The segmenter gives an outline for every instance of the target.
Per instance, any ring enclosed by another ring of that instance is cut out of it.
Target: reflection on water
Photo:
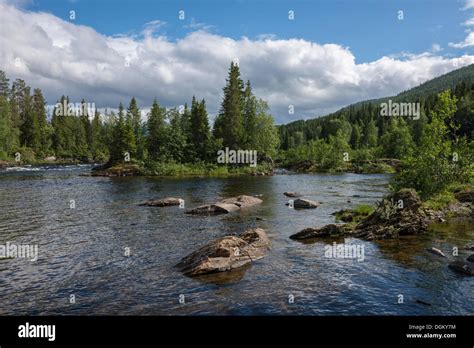
[[[474,279],[457,275],[447,268],[454,246],[462,246],[473,241],[473,225],[465,222],[436,225],[426,236],[373,243],[354,239],[349,242],[364,245],[365,261],[326,258],[324,253],[327,240],[306,244],[290,240],[290,235],[306,227],[315,227],[334,222],[333,211],[349,208],[361,203],[373,203],[386,193],[387,175],[278,175],[271,177],[213,178],[172,179],[168,178],[97,178],[78,176],[89,167],[70,166],[0,171],[0,243],[39,244],[39,258],[36,263],[18,259],[0,259],[0,314],[162,314],[167,315],[212,314],[235,315],[260,314],[268,315],[399,314],[403,315],[470,314],[474,312]],[[181,275],[174,266],[181,258],[212,239],[258,226],[267,230],[272,246],[266,257],[249,266],[231,273],[192,278]],[[262,195],[263,204],[257,208],[229,215],[205,217],[187,215],[178,206],[163,208],[137,206],[144,200],[169,196],[182,197],[187,208],[240,194]],[[281,194],[285,191],[296,191],[324,204],[313,210],[293,210],[284,205],[289,199]],[[439,248],[449,256],[449,261],[426,252],[429,247]],[[460,248],[458,258],[466,258],[470,253]],[[398,294],[404,294],[405,303],[397,304]],[[76,304],[69,304],[70,294],[75,294]],[[185,296],[185,304],[179,303],[180,295]],[[294,296],[294,303],[289,303],[289,295]],[[75,204],[75,209],[70,209],[71,199]],[[125,248],[132,254],[125,257]]]

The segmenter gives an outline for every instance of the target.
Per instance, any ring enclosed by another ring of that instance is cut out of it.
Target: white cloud
[[[431,52],[436,53],[442,51],[443,49],[439,44],[435,43],[433,43],[431,48]]]
[[[461,24],[464,26],[474,26],[474,18],[470,18],[468,19],[464,22]]]
[[[461,9],[466,10],[474,8],[474,0],[466,0],[465,3],[464,7]]]
[[[462,42],[456,43],[449,43],[449,46],[455,48],[462,48],[474,46],[474,32],[469,32],[467,36]]]
[[[73,24],[46,13],[28,12],[0,2],[0,21],[2,25],[0,32],[0,69],[5,70],[10,78],[23,78],[31,85],[42,89],[49,103],[54,103],[63,94],[69,95],[72,102],[83,98],[101,108],[115,108],[121,100],[125,105],[134,95],[143,109],[149,107],[155,96],[164,107],[189,103],[193,94],[206,100],[210,113],[218,112],[229,64],[235,58],[239,58],[243,80],[251,79],[256,95],[267,100],[279,123],[322,115],[357,101],[392,95],[459,67],[474,63],[474,55],[448,59],[429,53],[399,57],[384,57],[373,62],[358,64],[349,48],[334,44],[319,44],[301,39],[281,39],[265,36],[252,40],[248,38],[233,39],[201,30],[191,32],[181,39],[173,41],[162,35],[157,35],[156,30],[162,27],[163,22],[155,21],[144,26],[143,35],[113,37],[103,35],[88,27]],[[295,107],[295,115],[288,115],[289,104]],[[15,65],[15,57],[22,61],[19,66]]]

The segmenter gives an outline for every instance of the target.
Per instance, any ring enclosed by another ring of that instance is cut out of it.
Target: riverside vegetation
[[[74,105],[67,96],[62,96],[52,111],[52,118],[48,120],[44,99],[40,89],[35,89],[33,93],[23,80],[17,79],[11,85],[5,74],[0,71],[0,160],[5,165],[20,163],[41,163],[50,160],[57,162],[86,162],[105,163],[102,173],[106,175],[231,175],[255,173],[269,173],[273,166],[271,158],[276,152],[279,142],[278,133],[266,102],[253,95],[250,80],[245,85],[240,76],[239,66],[231,63],[220,111],[216,118],[212,130],[209,123],[205,100],[198,101],[193,97],[190,107],[186,104],[179,107],[166,109],[154,100],[146,121],[142,120],[142,114],[135,98],[131,99],[127,109],[120,103],[116,112],[106,110],[102,113],[82,100],[78,108],[65,109],[63,105]],[[218,164],[217,152],[227,148],[233,151],[252,151],[258,154],[258,166]]]

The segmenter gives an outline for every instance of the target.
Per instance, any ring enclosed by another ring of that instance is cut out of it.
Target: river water
[[[90,166],[60,166],[56,167],[26,167],[0,171],[0,245],[38,245],[38,260],[34,262],[23,258],[0,258],[0,315],[84,314],[137,315],[455,315],[474,314],[474,278],[457,275],[447,268],[448,260],[428,253],[425,249],[434,246],[449,254],[455,245],[460,248],[474,240],[474,224],[460,221],[436,226],[426,235],[376,243],[350,239],[345,242],[356,244],[364,250],[364,260],[324,257],[328,241],[306,244],[288,239],[290,235],[306,227],[323,225],[334,222],[332,212],[360,204],[377,202],[387,191],[388,175],[341,174],[337,175],[277,175],[270,177],[210,178],[107,178],[80,176],[90,170]],[[239,271],[194,279],[181,274],[173,267],[181,258],[214,238],[243,231],[256,225],[267,230],[272,246],[266,257]],[[184,198],[186,209],[239,194],[262,195],[263,203],[258,208],[227,215],[204,217],[186,215],[179,207],[144,207],[137,204],[146,200],[174,196]],[[323,203],[318,209],[298,211],[287,207],[283,191],[296,191]],[[468,257],[468,252],[460,250],[460,258]]]

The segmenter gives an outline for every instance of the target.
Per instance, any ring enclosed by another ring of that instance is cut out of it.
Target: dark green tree
[[[242,110],[243,108],[243,82],[240,77],[240,71],[237,64],[231,63],[228,77],[226,85],[224,88],[224,95],[219,114],[215,119],[214,128],[214,134],[215,138],[222,139],[222,146],[236,150],[241,148],[244,144],[244,131]]]

